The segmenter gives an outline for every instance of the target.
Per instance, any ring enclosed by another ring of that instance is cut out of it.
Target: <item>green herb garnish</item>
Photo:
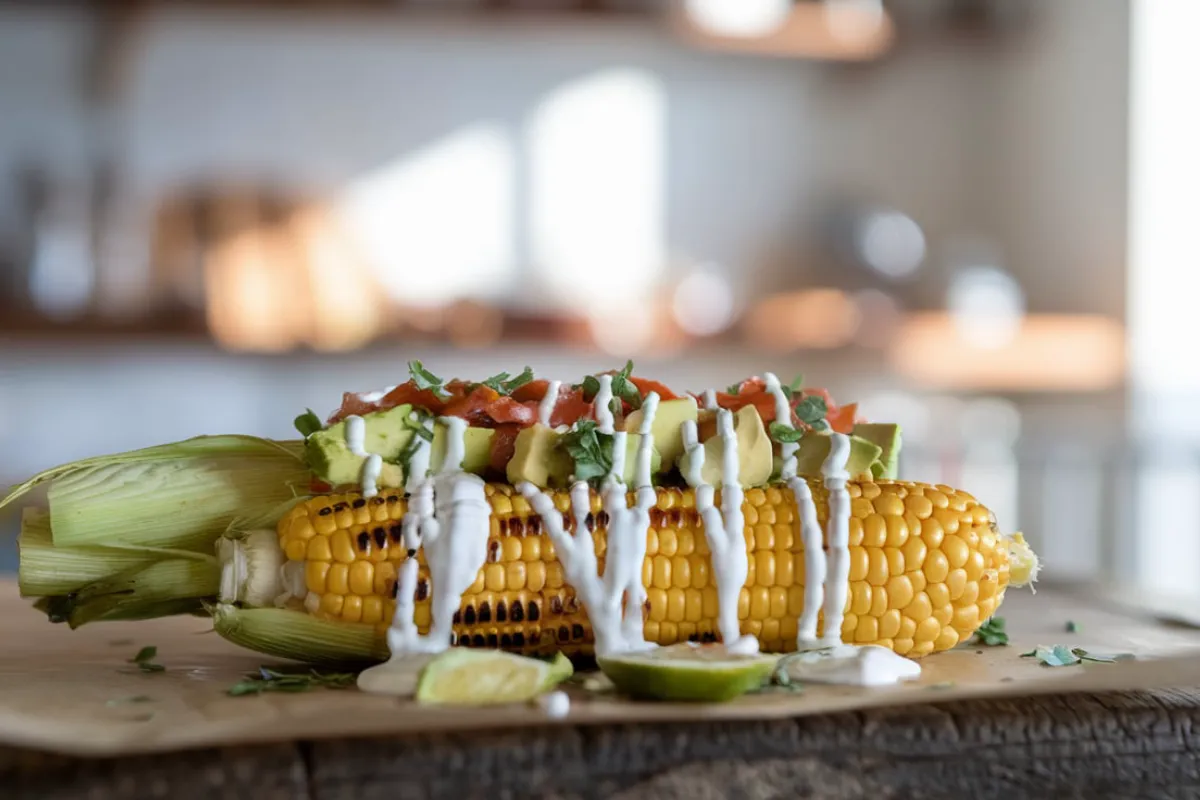
[[[726,389],[726,393],[735,396],[739,395],[740,391],[740,383],[730,384]]]
[[[1071,633],[1076,633],[1080,631],[1080,626],[1076,622],[1072,621],[1066,621],[1065,628],[1066,632]]]
[[[780,422],[772,422],[769,426],[769,432],[772,439],[780,443],[794,443],[800,441],[805,435],[808,432]]]
[[[622,400],[629,404],[632,409],[639,409],[642,404],[642,398],[636,386],[629,380],[633,369],[633,363],[630,359],[623,369],[611,376],[611,390],[614,397],[612,408],[614,413],[618,413],[620,409],[617,400]],[[600,380],[595,376],[586,376],[581,386],[585,402],[591,402],[599,391],[600,387]]]
[[[989,646],[1008,646],[1009,640],[1004,617],[991,617],[983,623],[974,635],[973,640],[977,643]]]
[[[147,673],[160,672],[165,671],[165,667],[153,661],[157,654],[157,648],[154,646],[144,646],[138,652],[133,659],[130,659],[128,663],[136,664],[142,672]]]
[[[444,396],[444,381],[440,378],[427,370],[419,360],[415,360],[408,363],[409,373],[414,385],[421,390],[429,390],[435,393],[439,398]]]
[[[316,688],[339,689],[347,688],[354,685],[357,677],[355,673],[324,673],[313,669],[303,670],[272,669],[261,666],[257,674],[251,674],[228,690],[229,695],[234,696],[255,695],[270,691],[291,693],[308,691]]]
[[[815,430],[824,430],[828,425],[826,418],[829,409],[824,399],[818,395],[810,395],[802,399],[794,408],[794,412],[799,420]]]
[[[535,377],[532,368],[526,366],[523,372],[515,377],[510,376],[509,372],[503,372],[490,377],[479,383],[470,384],[467,391],[472,391],[481,386],[485,386],[502,395],[509,395],[518,388],[531,382]]]
[[[562,444],[574,461],[575,479],[592,482],[608,475],[612,468],[613,436],[608,434],[600,433],[596,422],[591,420],[580,420],[571,431],[563,436]]]
[[[295,418],[293,423],[296,430],[305,438],[323,429],[323,425],[319,417],[310,409],[306,409],[306,413],[300,415]]]
[[[434,436],[433,432],[430,427],[427,427],[426,423],[433,418],[433,415],[422,409],[414,409],[409,415],[404,418],[403,423],[406,427],[414,431],[417,437],[432,443]],[[415,437],[411,442],[412,446],[416,444]]]
[[[1034,657],[1038,659],[1045,666],[1055,667],[1075,665],[1086,661],[1098,663],[1113,663],[1120,660],[1126,660],[1134,658],[1133,654],[1123,653],[1109,655],[1093,653],[1081,648],[1070,648],[1062,644],[1050,646],[1039,645],[1031,652],[1020,654],[1022,658]]]
[[[129,697],[112,699],[106,702],[106,706],[111,707],[115,707],[128,704],[133,704],[149,702],[153,702],[153,698],[145,695],[138,695]]]

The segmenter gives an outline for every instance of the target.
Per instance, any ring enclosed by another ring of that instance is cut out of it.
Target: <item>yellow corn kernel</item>
[[[326,561],[308,561],[305,565],[305,585],[308,590],[317,594],[325,594],[327,585],[326,580],[330,564]]]
[[[349,589],[353,594],[365,596],[371,594],[373,590],[374,566],[371,562],[360,560],[350,564],[348,583]]]
[[[1011,574],[1010,541],[995,533],[992,514],[968,495],[947,487],[888,481],[877,482],[864,475],[847,485],[851,496],[849,583],[842,632],[847,641],[879,644],[916,657],[966,640],[1002,599]],[[528,503],[505,484],[486,484],[485,492],[494,513],[489,525],[494,549],[465,596],[455,631],[473,646],[492,640],[532,652],[585,651],[593,640],[586,616],[566,581],[551,540],[529,523]],[[392,613],[397,567],[407,555],[389,531],[403,516],[407,503],[394,489],[372,501],[347,493],[314,498],[289,509],[278,525],[280,546],[290,559],[305,563],[306,607],[323,617],[374,625],[382,634]],[[648,599],[644,633],[648,640],[672,643],[680,637],[713,637],[719,608],[709,549],[692,490],[659,489],[641,572]],[[743,507],[748,576],[737,597],[742,630],[759,636],[764,649],[789,649],[795,641],[797,619],[804,608],[805,561],[794,497],[779,485],[747,490]],[[603,570],[608,540],[599,492],[590,495],[598,569]],[[419,629],[428,629],[430,611],[428,566],[420,552],[422,570],[415,611]],[[819,478],[809,480],[823,534],[828,523],[828,494]],[[568,492],[550,492],[558,513],[571,514]]]

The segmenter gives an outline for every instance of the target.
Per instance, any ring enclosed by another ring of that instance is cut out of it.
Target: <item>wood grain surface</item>
[[[807,717],[793,720],[557,728],[262,745],[114,759],[85,760],[0,748],[0,796],[7,798],[229,798],[339,800],[519,798],[687,798],[971,798],[1180,798],[1200,796],[1200,690],[1057,695],[1011,700],[979,700]]]
[[[905,704],[805,713],[805,703],[830,702],[813,687],[804,695],[758,696],[758,705],[723,718],[645,718],[645,706],[603,702],[557,724],[481,725],[482,712],[463,710],[452,725],[439,724],[432,710],[368,695],[338,693],[221,700],[223,686],[259,658],[189,630],[174,639],[170,621],[69,631],[26,626],[10,592],[0,630],[0,709],[52,732],[71,733],[71,726],[51,725],[53,705],[63,721],[72,707],[101,734],[116,737],[133,726],[203,726],[235,736],[246,720],[269,716],[282,733],[271,739],[213,748],[211,736],[174,737],[183,744],[152,753],[83,757],[0,744],[0,798],[300,798],[306,800],[437,798],[687,798],[1000,798],[1200,798],[1200,703],[1200,688],[1155,688],[1149,686],[1200,687],[1196,630],[1164,625],[1070,595],[1045,591],[1006,605],[1010,631],[1025,641],[1008,648],[971,648],[924,661],[933,682]],[[1019,658],[1022,646],[1065,636],[1064,620],[1079,622],[1078,642],[1176,654],[1178,658],[1099,667],[1088,672],[1043,668]],[[1021,692],[1028,670],[1062,681],[1042,684],[1035,696],[962,697],[963,686],[939,688],[935,681],[977,658],[976,672],[1019,669],[1005,686]],[[141,676],[123,660],[143,641],[160,644],[168,672]],[[398,731],[348,724],[370,715],[425,715]],[[153,702],[108,707],[105,699],[136,693],[154,694]],[[56,699],[22,701],[38,683]],[[1115,684],[1086,683],[1124,674]]]

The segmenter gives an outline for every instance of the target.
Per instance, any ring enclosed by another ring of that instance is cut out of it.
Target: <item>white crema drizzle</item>
[[[543,397],[539,404],[538,411],[538,420],[540,424],[549,427],[551,422],[553,412],[557,404],[561,383],[559,380],[551,380],[548,384],[546,393]]]
[[[600,490],[603,508],[609,517],[604,574],[599,576],[593,537],[587,526],[591,497],[588,485],[582,481],[575,482],[570,491],[574,531],[567,531],[560,513],[549,496],[531,483],[522,483],[517,488],[541,517],[544,528],[553,542],[567,580],[575,589],[593,626],[596,654],[602,656],[654,647],[645,641],[643,611],[647,593],[641,579],[646,552],[649,513],[656,501],[651,472],[653,440],[651,429],[660,398],[651,392],[644,400],[634,478],[636,486],[634,505],[627,505],[627,489],[623,481],[626,432],[612,432],[612,467]],[[601,388],[596,397],[596,415],[599,429],[612,431],[612,414],[608,407],[611,396],[611,376],[599,376]]]
[[[850,453],[850,438],[843,433],[830,433],[830,451],[822,466],[822,478],[829,495],[829,509],[825,540],[829,546],[829,556],[825,553],[816,505],[808,482],[795,474],[795,448],[781,447],[785,458],[782,475],[795,496],[805,563],[804,607],[798,623],[797,650],[807,652],[791,662],[791,671],[799,680],[869,686],[886,685],[920,676],[920,665],[881,646],[844,645],[841,632],[849,586],[849,534],[850,498],[846,487],[850,476],[846,469]],[[790,421],[790,410],[774,376],[767,374],[767,388],[775,394],[777,405],[776,419]],[[818,614],[824,617],[824,636],[817,637]],[[782,415],[778,406],[781,399],[785,402]]]
[[[403,539],[410,555],[400,567],[395,611],[386,639],[394,662],[413,654],[441,652],[449,647],[452,639],[454,614],[460,607],[463,595],[475,581],[479,570],[486,563],[491,511],[481,477],[462,471],[467,423],[461,417],[440,418],[446,429],[446,453],[444,461],[437,473],[429,477],[430,442],[422,437],[410,459],[406,490],[409,494],[409,506],[402,523]],[[414,619],[416,585],[418,577],[417,549],[423,550],[429,570],[431,601],[431,625],[427,635],[420,635]]]
[[[363,496],[369,498],[374,496],[378,493],[377,484],[382,467],[382,457],[377,454],[367,452],[365,448],[365,422],[361,416],[351,415],[345,418],[345,433],[347,446],[352,454],[365,459],[361,470],[360,483]]]
[[[741,635],[738,617],[738,600],[748,575],[748,557],[744,536],[745,522],[742,508],[744,495],[740,482],[737,440],[731,412],[720,408],[717,412],[717,424],[723,447],[721,502],[719,511],[714,505],[715,487],[702,481],[695,482],[696,508],[703,522],[706,539],[710,549],[718,596],[718,628],[726,648],[732,652],[750,654],[758,652],[758,640],[752,635]],[[698,475],[703,465],[704,449],[695,439],[693,422],[685,431],[685,451],[689,469]]]

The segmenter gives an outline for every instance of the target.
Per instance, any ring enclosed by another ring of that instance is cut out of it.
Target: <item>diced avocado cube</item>
[[[772,444],[758,411],[753,405],[747,405],[733,414],[734,433],[736,437],[739,472],[738,476],[740,485],[745,488],[761,486],[768,482],[773,470],[773,453]],[[705,458],[701,471],[702,481],[717,487],[723,486],[724,441],[714,427],[714,432],[703,442]]]
[[[520,431],[516,437],[514,453],[506,468],[506,474],[509,482],[514,485],[523,482],[529,482],[540,488],[560,487],[566,485],[569,480],[573,464],[569,454],[559,446],[561,435],[545,425],[537,424]]]
[[[463,433],[464,445],[464,457],[460,467],[462,471],[482,475],[488,468],[490,463],[491,449],[495,431],[491,429],[472,427],[466,427]],[[447,426],[441,422],[437,422],[434,427],[430,453],[430,467],[435,472],[442,470],[447,450]]]
[[[626,439],[626,454],[622,479],[624,483],[632,488],[636,479],[637,456],[642,437],[636,433],[628,433]],[[652,443],[651,448],[651,455],[650,476],[660,473],[662,466],[662,456]]]
[[[403,469],[391,462],[396,461],[412,439],[414,432],[408,418],[412,408],[406,404],[395,408],[363,415],[364,431],[363,447],[366,453],[377,454],[385,461],[377,483],[379,487],[396,488],[403,485]],[[321,480],[333,486],[358,485],[366,457],[351,452],[346,439],[346,421],[344,420],[308,436],[305,445],[306,457],[311,470]]]
[[[896,479],[898,472],[898,463],[902,440],[900,427],[896,424],[886,423],[861,423],[854,426],[853,434],[880,447],[882,452],[879,458],[880,467],[875,477],[879,478]]]
[[[698,409],[695,399],[690,397],[660,402],[651,424],[651,433],[654,438],[654,445],[660,456],[661,464],[668,468],[675,463],[683,452],[682,426],[684,422],[690,420],[695,421],[698,417]],[[638,433],[644,417],[643,409],[636,409],[625,419],[623,429],[631,433]]]
[[[797,473],[801,475],[820,476],[823,465],[831,452],[831,436],[826,433],[809,433],[800,440],[797,454]],[[846,470],[852,478],[872,473],[872,464],[878,461],[882,448],[858,436],[850,436],[850,451],[846,466]]]

